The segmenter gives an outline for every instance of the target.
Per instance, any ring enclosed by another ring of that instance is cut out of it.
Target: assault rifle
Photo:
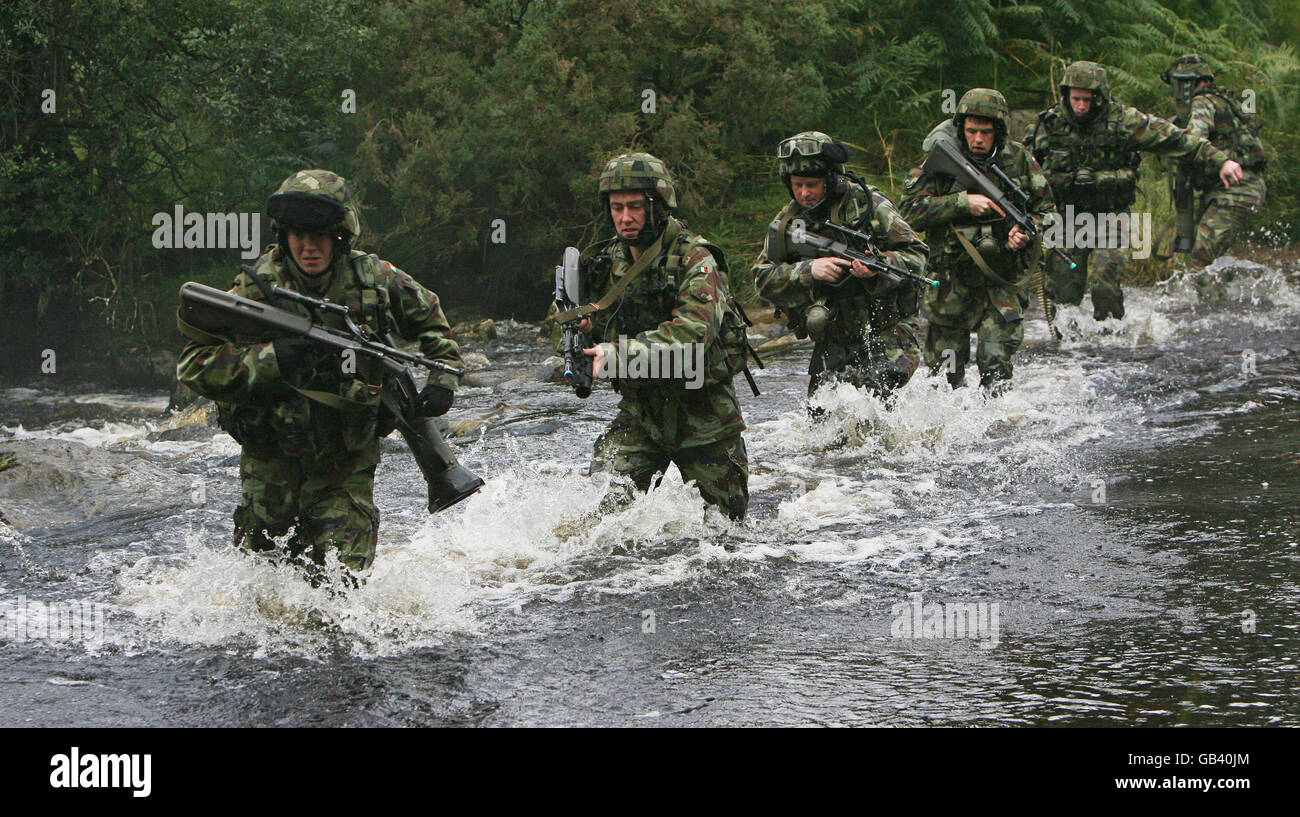
[[[590,346],[589,340],[579,327],[582,317],[576,317],[562,325],[562,350],[565,366],[564,376],[579,398],[585,399],[591,394],[593,383],[593,359],[582,352]],[[581,301],[580,264],[580,251],[575,247],[570,246],[565,249],[562,265],[555,268],[555,304],[560,313],[575,309]]]
[[[838,241],[818,233],[799,219],[792,219],[787,228],[788,246],[802,257],[812,258],[832,256],[852,261],[856,260],[879,273],[896,281],[906,280],[926,286],[937,287],[939,282],[887,261],[880,253],[869,234],[827,221],[817,222],[814,226],[832,230],[847,238],[855,239],[865,250],[852,249],[845,241]],[[848,281],[849,275],[833,285],[838,286]]]
[[[1016,226],[1032,240],[1039,232],[1031,220],[1021,208],[1028,205],[1030,196],[1021,188],[994,162],[989,163],[989,169],[1005,187],[1000,187],[980,171],[971,161],[961,154],[960,149],[953,141],[941,138],[935,140],[920,170],[927,175],[946,175],[952,177],[961,185],[991,199]],[[1061,247],[1053,247],[1049,250],[1068,264],[1070,269],[1075,269],[1077,264]],[[1020,207],[1013,203],[1004,189],[1020,201]]]
[[[240,267],[255,281],[269,301],[284,300],[304,306],[310,317],[194,282],[184,283],[180,290],[179,327],[186,336],[203,343],[224,340],[239,344],[262,343],[285,337],[305,337],[340,353],[349,351],[380,361],[387,375],[380,396],[382,410],[405,439],[427,483],[429,513],[438,512],[472,495],[485,482],[459,463],[431,417],[421,416],[416,409],[419,392],[410,367],[414,365],[459,376],[465,371],[396,347],[391,336],[381,340],[371,336],[354,323],[347,306],[316,298],[266,282],[247,266]],[[322,324],[322,314],[337,314],[347,328],[345,332]]]

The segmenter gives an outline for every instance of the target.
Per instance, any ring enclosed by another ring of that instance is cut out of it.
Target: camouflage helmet
[[[986,88],[975,88],[967,91],[961,98],[957,105],[954,122],[960,128],[963,119],[968,115],[989,119],[1006,129],[1010,116],[1009,107],[1005,98],[999,91]]]
[[[1213,80],[1214,74],[1208,63],[1199,54],[1186,54],[1174,60],[1169,69],[1161,74],[1161,79],[1166,83],[1171,83],[1175,76],[1192,77],[1196,79],[1208,79]]]
[[[309,232],[317,232],[339,227],[355,239],[361,233],[359,209],[344,178],[330,171],[320,169],[301,170],[286,179],[268,200],[267,211],[271,218],[273,230],[297,229]]]
[[[1059,87],[1062,96],[1068,97],[1069,88],[1085,89],[1094,91],[1094,95],[1105,99],[1109,99],[1109,88],[1106,70],[1103,66],[1097,63],[1088,61],[1075,61],[1066,68]]]
[[[788,186],[790,176],[825,177],[845,172],[844,162],[848,157],[847,149],[827,134],[817,131],[805,131],[783,140],[778,147],[779,173]]]
[[[612,158],[605,166],[599,177],[598,189],[603,203],[607,203],[609,193],[618,191],[641,190],[651,194],[658,200],[663,202],[671,213],[677,213],[677,201],[675,186],[663,162],[649,153],[639,152],[630,152]]]

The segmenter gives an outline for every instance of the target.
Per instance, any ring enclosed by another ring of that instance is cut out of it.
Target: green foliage
[[[1118,98],[1152,113],[1171,115],[1173,102],[1157,75],[1181,52],[1200,50],[1232,90],[1252,89],[1272,157],[1267,223],[1299,224],[1296,167],[1288,160],[1299,146],[1300,0],[812,0],[795,3],[770,0],[278,0],[10,0],[0,5],[0,199],[7,203],[0,224],[0,296],[13,305],[7,332],[18,340],[56,325],[95,343],[135,333],[168,344],[175,286],[187,278],[223,282],[239,261],[231,251],[155,250],[150,217],[180,204],[192,212],[259,212],[281,178],[303,167],[327,167],[350,177],[363,205],[364,247],[379,252],[439,291],[451,308],[471,303],[490,313],[538,317],[547,303],[549,271],[565,244],[590,242],[607,230],[595,191],[596,173],[610,155],[634,148],[658,154],[678,179],[683,212],[693,227],[721,244],[741,276],[759,249],[766,224],[785,199],[772,154],[778,140],[801,129],[823,129],[857,148],[850,165],[893,196],[947,99],[977,85],[1001,88],[1022,118],[1054,101],[1062,68],[1072,59],[1092,59],[1107,65]],[[1144,182],[1153,210],[1166,207],[1158,168],[1148,159]],[[40,110],[46,87],[57,92],[57,112]],[[345,90],[356,92],[356,113],[341,110]],[[505,223],[506,243],[492,242],[497,224]]]

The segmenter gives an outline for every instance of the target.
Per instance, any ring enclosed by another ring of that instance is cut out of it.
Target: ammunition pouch
[[[811,336],[815,340],[820,340],[828,333],[837,316],[837,312],[832,306],[828,306],[824,297],[807,307],[804,311],[803,327],[807,336]]]

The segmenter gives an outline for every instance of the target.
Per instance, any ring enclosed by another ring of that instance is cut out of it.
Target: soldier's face
[[[290,230],[287,235],[290,252],[294,260],[303,271],[310,275],[319,275],[327,269],[332,258],[334,241],[331,232],[302,232]]]
[[[790,184],[794,198],[800,205],[806,208],[815,206],[825,198],[826,188],[826,179],[822,177],[808,177],[791,175]]]
[[[1093,91],[1087,89],[1069,88],[1069,103],[1074,114],[1079,117],[1086,116],[1091,110],[1093,103]]]
[[[964,119],[964,133],[968,149],[974,156],[987,156],[993,148],[995,140],[995,127],[992,121],[977,117],[969,116]]]
[[[610,216],[620,237],[626,239],[635,239],[646,224],[648,212],[646,196],[637,191],[616,191],[609,194]]]

